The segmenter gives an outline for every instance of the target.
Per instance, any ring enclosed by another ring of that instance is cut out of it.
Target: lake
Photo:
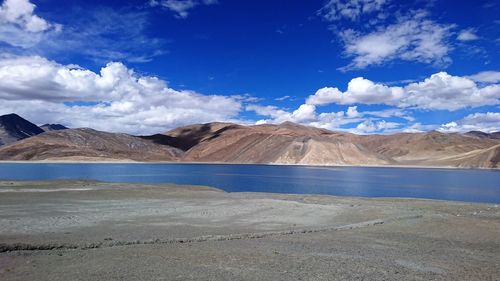
[[[152,184],[169,183],[212,186],[231,192],[263,192],[309,194],[324,194],[342,196],[423,198],[475,202],[500,203],[500,171],[492,170],[450,169],[395,168],[369,167],[325,167],[303,166],[245,165],[199,164],[78,164],[0,163],[0,180],[41,180],[74,179],[96,180],[107,182],[139,183]]]

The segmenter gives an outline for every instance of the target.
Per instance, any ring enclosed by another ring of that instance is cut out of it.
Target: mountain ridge
[[[344,132],[339,132],[287,122],[280,124],[244,125],[221,122],[195,124],[176,128],[161,134],[141,136],[103,132],[91,129],[69,129],[49,131],[25,138],[0,147],[0,160],[65,160],[85,161],[108,160],[186,162],[221,163],[325,165],[364,165],[389,166],[394,165],[415,166],[499,168],[500,156],[500,133],[469,132],[465,133],[443,133],[435,131],[423,133],[400,133],[389,135],[360,135]]]

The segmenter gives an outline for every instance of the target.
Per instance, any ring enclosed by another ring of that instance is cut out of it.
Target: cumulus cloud
[[[389,133],[401,131],[411,132],[424,131],[440,128],[439,124],[423,125],[411,115],[417,110],[443,110],[454,111],[466,108],[472,108],[484,106],[492,106],[500,104],[500,84],[483,84],[479,85],[469,77],[452,76],[445,72],[439,72],[419,82],[410,82],[402,86],[389,86],[360,77],[352,79],[344,92],[335,87],[328,87],[320,89],[313,95],[309,96],[304,103],[294,110],[287,110],[274,106],[249,105],[245,108],[269,119],[258,120],[258,123],[280,123],[288,121],[334,130],[348,131],[360,134],[379,133]],[[318,108],[329,104],[346,105],[347,109],[337,112],[320,112]],[[454,125],[461,126],[467,122],[479,122],[477,118],[467,117],[464,121],[447,124],[449,130],[458,129]],[[358,105],[383,105],[388,108],[377,110],[358,110]],[[479,75],[477,79],[494,80],[488,75]],[[480,125],[478,129],[498,128],[497,124],[489,127]]]
[[[72,66],[65,66],[41,57],[18,57],[0,60],[0,114],[15,112],[37,123],[52,123],[57,122],[72,127],[91,127],[101,130],[139,134],[148,134],[162,132],[168,129],[182,125],[215,121],[236,121],[243,104],[239,97],[212,95],[205,95],[190,91],[178,91],[168,87],[166,82],[156,77],[139,75],[121,63],[109,63],[97,73],[89,70]]]
[[[379,65],[397,59],[407,61],[414,61],[429,64],[444,65],[449,64],[450,59],[448,55],[451,49],[448,40],[451,34],[450,30],[455,26],[440,24],[426,18],[425,13],[420,13],[412,17],[399,20],[397,23],[386,26],[380,27],[375,31],[364,33],[350,29],[345,30],[339,33],[341,39],[344,46],[344,54],[348,57],[352,57],[352,62],[346,66],[339,69],[344,70],[361,69],[371,65]]]
[[[473,75],[468,76],[468,78],[473,80],[477,82],[486,83],[499,83],[500,81],[500,71],[484,71]]]
[[[150,6],[154,7],[159,6],[163,7],[175,13],[176,17],[183,19],[189,17],[189,11],[197,6],[202,5],[211,5],[218,4],[218,0],[150,0]]]
[[[403,87],[392,86],[392,87],[377,83],[361,77],[355,78],[350,81],[345,92],[341,92],[338,88],[328,87],[320,89],[313,95],[309,96],[306,101],[307,104],[318,105],[324,105],[333,103],[346,105],[359,104],[382,104],[404,108],[412,108],[436,110],[448,110],[452,111],[464,108],[500,104],[500,85],[496,84],[481,87],[468,77],[452,76],[445,72],[439,72],[420,82],[407,84]]]
[[[496,112],[488,112],[486,113],[477,113],[471,114],[459,120],[450,122],[442,125],[438,128],[439,131],[446,132],[460,132],[477,131],[481,131],[489,133],[496,132],[500,130],[500,113]]]
[[[475,30],[473,29],[466,29],[461,31],[460,31],[457,37],[458,40],[461,41],[472,41],[477,40],[480,38],[475,34]]]
[[[335,21],[343,19],[348,19],[352,21],[359,20],[360,16],[364,14],[367,14],[379,11],[390,1],[386,0],[347,0],[349,1],[341,0],[329,0],[318,12],[318,14],[328,21]]]
[[[5,0],[0,7],[0,41],[15,47],[27,48],[36,44],[42,39],[44,34],[51,32],[59,32],[62,27],[60,24],[51,23],[44,19],[38,16],[34,12],[36,6],[28,0]]]
[[[354,129],[350,131],[359,134],[366,134],[378,132],[382,132],[386,133],[392,131],[397,128],[401,126],[401,124],[400,123],[392,122],[388,122],[384,121],[386,120],[378,121],[367,120],[363,122],[358,124],[355,129]]]

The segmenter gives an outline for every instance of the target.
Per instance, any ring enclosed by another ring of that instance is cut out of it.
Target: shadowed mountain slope
[[[12,143],[17,141],[23,139],[39,134],[43,133],[44,131],[36,125],[15,114],[9,114],[0,116],[0,146],[3,145]]]
[[[68,128],[60,124],[45,124],[41,126],[40,127],[40,128],[47,132],[48,131],[52,131],[63,130],[68,129]]]

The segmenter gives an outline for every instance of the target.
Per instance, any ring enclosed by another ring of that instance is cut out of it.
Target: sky
[[[500,2],[493,0],[461,1],[441,0],[419,1],[373,0],[266,0],[99,0],[0,0],[0,114],[16,113],[37,124],[59,123],[72,128],[89,127],[100,130],[141,135],[160,133],[179,126],[217,121],[245,124],[281,123],[287,121],[334,130],[363,134],[385,134],[436,130],[444,132],[500,131]]]

